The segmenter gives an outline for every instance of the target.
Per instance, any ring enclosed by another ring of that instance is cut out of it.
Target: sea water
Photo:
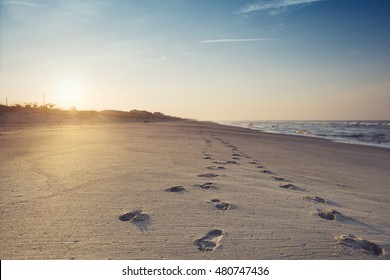
[[[225,124],[253,129],[271,133],[298,135],[322,138],[338,142],[367,145],[386,148],[390,148],[390,121],[236,121],[232,122],[222,122]]]

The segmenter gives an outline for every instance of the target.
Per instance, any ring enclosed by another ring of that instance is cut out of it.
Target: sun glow
[[[74,107],[76,107],[80,105],[81,97],[83,93],[82,87],[79,81],[71,79],[64,79],[66,80],[61,80],[58,84],[57,89],[57,93],[58,105],[61,106],[65,107],[67,109]]]

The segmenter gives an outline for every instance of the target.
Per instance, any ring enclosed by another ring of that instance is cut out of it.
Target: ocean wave
[[[231,122],[228,124],[262,131],[272,133],[307,136],[310,137],[317,137],[339,142],[377,146],[386,148],[390,148],[390,121],[247,121],[245,122]]]

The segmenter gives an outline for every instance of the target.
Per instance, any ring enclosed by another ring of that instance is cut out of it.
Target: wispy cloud
[[[347,55],[356,55],[362,53],[360,50],[351,50],[351,51],[344,53]]]
[[[4,2],[2,3],[6,5],[11,5],[16,6],[14,5],[29,7],[40,7],[44,6],[44,5],[37,3],[28,2],[24,1],[11,0],[2,1]]]
[[[280,12],[285,10],[287,7],[292,6],[305,4],[309,4],[314,2],[323,1],[321,0],[261,0],[255,1],[257,2],[247,4],[239,9],[239,10],[236,12],[240,14],[244,13],[248,13],[256,11],[267,10],[272,10],[269,14],[274,15],[281,13]]]
[[[31,22],[32,25],[42,23],[42,21],[49,23],[57,22],[62,24],[71,23],[75,21],[80,21],[84,22],[94,18],[100,18],[103,16],[104,8],[106,4],[106,0],[82,1],[56,0],[38,0],[34,1],[20,0],[0,0],[1,3],[6,11],[16,19],[21,22]],[[41,9],[39,14],[36,9]]]
[[[276,39],[268,38],[249,38],[237,39],[232,38],[228,39],[222,39],[204,40],[199,42],[204,44],[215,43],[227,43],[244,42],[251,42],[268,41],[273,41]]]

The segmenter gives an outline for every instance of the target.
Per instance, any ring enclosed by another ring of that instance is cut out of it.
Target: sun
[[[81,85],[79,81],[72,79],[65,79],[60,81],[59,82],[57,88],[57,94],[59,105],[63,106],[66,108],[77,107],[79,104],[83,90]]]

